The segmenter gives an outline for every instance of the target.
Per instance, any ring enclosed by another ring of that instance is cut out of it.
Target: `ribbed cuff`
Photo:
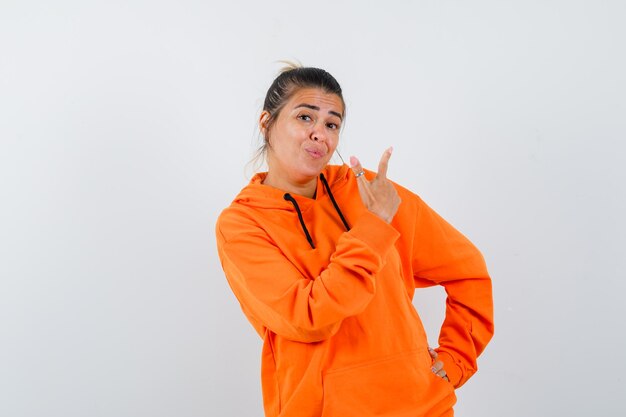
[[[362,241],[370,247],[371,247],[383,260],[401,234],[392,226],[371,212],[367,211],[358,219],[349,232],[352,236]]]
[[[462,369],[458,363],[454,359],[452,355],[446,351],[435,349],[438,354],[438,358],[444,365],[444,369],[448,377],[449,381],[455,388],[459,388],[462,384],[463,373]]]

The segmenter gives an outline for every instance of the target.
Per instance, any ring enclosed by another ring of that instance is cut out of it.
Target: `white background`
[[[556,416],[625,415],[626,329],[624,254],[626,247],[625,149],[626,129],[626,7],[623,1],[265,1],[233,2],[189,1],[0,1],[0,415],[10,417],[262,416],[259,370],[261,341],[246,321],[223,276],[216,253],[214,231],[215,218],[247,181],[245,166],[257,144],[256,122],[265,92],[285,58],[330,70],[344,87],[348,116],[340,147],[343,156],[358,155],[366,167],[375,168],[380,154],[389,145],[395,146],[389,177],[416,192],[482,249],[494,281],[496,335],[479,362],[481,371],[458,391],[458,416]],[[432,288],[419,294],[415,301],[434,344],[443,309],[442,292]]]

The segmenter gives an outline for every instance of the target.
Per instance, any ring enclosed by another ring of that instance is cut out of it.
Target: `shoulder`
[[[391,180],[393,185],[401,199],[401,208],[403,205],[405,209],[408,208],[415,210],[418,210],[424,206],[425,204],[421,197],[417,194],[404,186],[397,183]]]
[[[221,212],[217,219],[215,227],[217,236],[225,241],[231,240],[238,235],[251,233],[260,229],[257,221],[255,220],[258,216],[258,214],[254,213],[252,208],[233,202],[232,204]]]

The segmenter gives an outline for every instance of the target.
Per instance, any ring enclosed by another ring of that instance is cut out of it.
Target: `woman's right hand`
[[[350,159],[351,167],[356,177],[360,195],[365,207],[371,212],[390,224],[398,209],[401,201],[401,200],[392,183],[386,177],[389,160],[392,152],[392,148],[388,148],[383,154],[379,163],[377,175],[372,181],[367,180],[363,174],[363,169],[358,159],[353,156]]]

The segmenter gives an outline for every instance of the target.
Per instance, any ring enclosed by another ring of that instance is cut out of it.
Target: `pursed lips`
[[[311,147],[309,148],[305,148],[305,151],[312,157],[316,159],[325,156],[326,152],[325,150],[317,148]]]

